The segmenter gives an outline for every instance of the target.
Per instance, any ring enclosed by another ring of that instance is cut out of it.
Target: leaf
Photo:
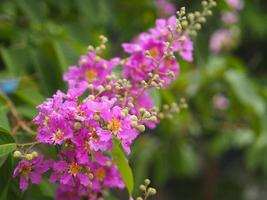
[[[112,154],[114,158],[114,161],[116,164],[124,181],[129,193],[129,196],[132,196],[132,194],[134,186],[134,180],[132,171],[130,167],[127,159],[122,149],[121,148],[120,143],[119,141],[115,139],[114,142],[114,147],[112,151]]]
[[[25,102],[34,107],[35,107],[39,104],[45,100],[43,99],[45,99],[43,95],[38,92],[40,91],[34,90],[33,89],[28,87],[29,88],[22,88],[22,87],[16,91],[15,94],[16,96]]]
[[[264,114],[266,107],[264,101],[258,94],[255,87],[249,78],[243,73],[236,71],[232,70],[225,72],[225,77],[235,94],[242,104],[249,107],[253,110],[259,115],[257,116],[261,116]]]
[[[1,165],[0,171],[0,175],[1,179],[0,184],[0,199],[6,199],[8,187],[10,180],[12,176],[12,168],[13,170],[12,163],[12,158],[10,155],[7,157],[5,157],[6,159],[2,166]]]
[[[10,130],[9,122],[8,119],[7,114],[8,110],[6,106],[2,106],[1,108],[0,106],[0,131],[3,130],[5,132]]]
[[[11,135],[6,132],[2,131],[0,131],[0,157],[6,155],[10,153],[16,149],[16,144],[14,140]]]

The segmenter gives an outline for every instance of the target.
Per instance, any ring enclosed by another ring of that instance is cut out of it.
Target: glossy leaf
[[[130,196],[131,196],[133,191],[134,185],[134,181],[132,171],[130,167],[127,159],[120,145],[120,142],[116,140],[114,140],[114,147],[112,152],[113,158],[114,156],[114,161],[116,164],[124,181],[127,188]]]

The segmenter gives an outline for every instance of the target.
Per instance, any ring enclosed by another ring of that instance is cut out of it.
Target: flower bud
[[[145,130],[145,126],[144,125],[141,125],[137,126],[137,128],[140,132],[144,132]]]
[[[155,191],[157,190],[153,188],[148,188],[148,194],[150,195],[154,195],[158,192]]]
[[[38,156],[38,153],[35,151],[34,151],[31,153],[33,157],[34,158]]]
[[[13,154],[14,157],[16,158],[20,158],[22,155],[23,154],[19,151],[15,151]]]
[[[152,182],[148,179],[145,179],[144,182],[146,186],[150,184]]]
[[[138,124],[137,121],[132,121],[131,124],[131,126],[135,128],[135,126],[136,128]]]
[[[108,85],[104,88],[108,91],[110,91],[112,89],[111,85]]]
[[[146,186],[144,185],[140,185],[139,188],[141,191],[145,191],[146,190]]]
[[[74,125],[74,129],[77,131],[81,129],[81,123],[79,122],[75,122]]]
[[[25,158],[30,161],[31,160],[33,159],[33,155],[31,154],[26,154]]]
[[[136,121],[138,121],[138,119],[136,115],[131,115],[131,120]]]

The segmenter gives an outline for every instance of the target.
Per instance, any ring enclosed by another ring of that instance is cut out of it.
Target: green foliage
[[[149,130],[136,141],[130,160],[135,180],[134,184],[133,176],[126,158],[118,143],[113,153],[116,163],[131,195],[134,185],[138,185],[148,176],[158,187],[158,191],[163,191],[165,199],[199,199],[203,192],[199,192],[213,174],[206,174],[210,166],[210,162],[220,163],[216,170],[221,172],[214,177],[240,190],[238,196],[231,196],[226,187],[214,182],[218,186],[215,190],[215,199],[223,199],[223,193],[230,199],[244,199],[246,189],[245,181],[248,185],[255,186],[259,190],[267,189],[261,185],[261,179],[266,179],[267,171],[267,118],[266,103],[267,99],[266,64],[265,54],[267,32],[266,19],[266,6],[264,0],[246,1],[244,9],[241,13],[239,26],[241,30],[239,46],[235,51],[215,56],[209,53],[207,44],[211,33],[219,27],[218,21],[219,17],[218,12],[222,10],[229,10],[223,0],[218,0],[219,6],[212,21],[205,26],[195,41],[195,62],[191,64],[180,60],[180,75],[178,80],[170,87],[163,91],[154,91],[150,93],[157,106],[178,102],[182,97],[187,99],[190,108],[176,115],[171,119],[164,119],[160,125],[154,130]],[[11,77],[18,80],[19,85],[9,96],[15,104],[18,112],[25,120],[32,120],[37,114],[36,106],[59,89],[65,89],[65,85],[62,79],[62,74],[66,71],[68,66],[74,64],[89,44],[98,44],[98,34],[105,34],[110,41],[106,56],[119,54],[121,50],[120,43],[131,40],[138,33],[146,30],[154,24],[157,13],[154,0],[133,1],[117,0],[95,0],[59,1],[47,0],[43,1],[29,0],[2,0],[0,6],[0,80],[5,80]],[[31,187],[29,191],[22,193],[18,187],[18,180],[12,178],[12,172],[17,162],[10,155],[16,148],[16,144],[10,133],[13,127],[10,111],[5,102],[0,99],[0,199],[53,199],[56,185],[48,183],[47,176],[40,185]],[[219,94],[227,97],[230,106],[224,112],[214,108],[213,104],[214,96]],[[189,9],[195,5],[199,5],[199,1],[176,1],[178,6],[187,4]],[[23,133],[19,135],[19,141],[28,141],[33,138]],[[56,155],[56,149],[40,150],[47,154]],[[191,189],[189,194],[183,189],[184,185]],[[230,175],[224,175],[228,168],[232,170]],[[106,194],[106,199],[114,199],[111,194]],[[235,177],[240,173],[242,177]],[[230,160],[233,155],[234,161]]]
[[[132,196],[132,194],[134,187],[134,181],[132,171],[130,167],[127,159],[122,149],[119,141],[114,139],[114,147],[112,151],[112,156],[113,154],[114,161],[117,166],[124,181],[129,193],[129,196]]]

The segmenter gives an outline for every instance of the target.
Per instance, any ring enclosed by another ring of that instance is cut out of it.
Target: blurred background
[[[181,71],[179,78],[166,90],[155,93],[154,98],[160,107],[173,102],[179,102],[182,97],[188,101],[188,109],[184,110],[170,119],[164,119],[155,130],[149,130],[138,138],[134,145],[130,161],[135,176],[136,188],[148,176],[159,192],[155,199],[168,200],[260,200],[267,199],[267,77],[267,51],[267,4],[265,0],[245,0],[240,8],[234,9],[237,19],[231,23],[222,20],[222,14],[234,10],[225,0],[218,0],[218,5],[214,12],[197,36],[194,43],[194,63],[180,62]],[[153,27],[157,18],[170,16],[174,8],[163,7],[169,3],[177,8],[184,6],[190,11],[201,9],[200,1],[194,0],[129,0],[66,0],[62,1],[46,0],[41,1],[31,0],[0,0],[0,90],[8,95],[16,105],[20,115],[30,121],[36,114],[36,106],[59,89],[67,89],[61,77],[69,66],[76,63],[80,55],[84,53],[89,44],[98,45],[98,37],[101,33],[109,38],[109,45],[105,57],[122,55],[121,43],[129,41],[141,32]],[[44,180],[40,186],[34,186],[23,194],[18,189],[17,182],[10,179],[15,162],[9,157],[0,160],[0,196],[5,190],[8,194],[6,199],[53,199],[55,186]],[[231,37],[215,36],[216,31],[224,29],[231,33]],[[113,191],[114,196],[108,199],[126,199],[121,192]],[[214,36],[214,42],[219,41],[219,47],[213,47],[209,40]],[[27,139],[22,132],[19,136],[23,140]],[[4,107],[0,105],[0,111],[4,112]]]

